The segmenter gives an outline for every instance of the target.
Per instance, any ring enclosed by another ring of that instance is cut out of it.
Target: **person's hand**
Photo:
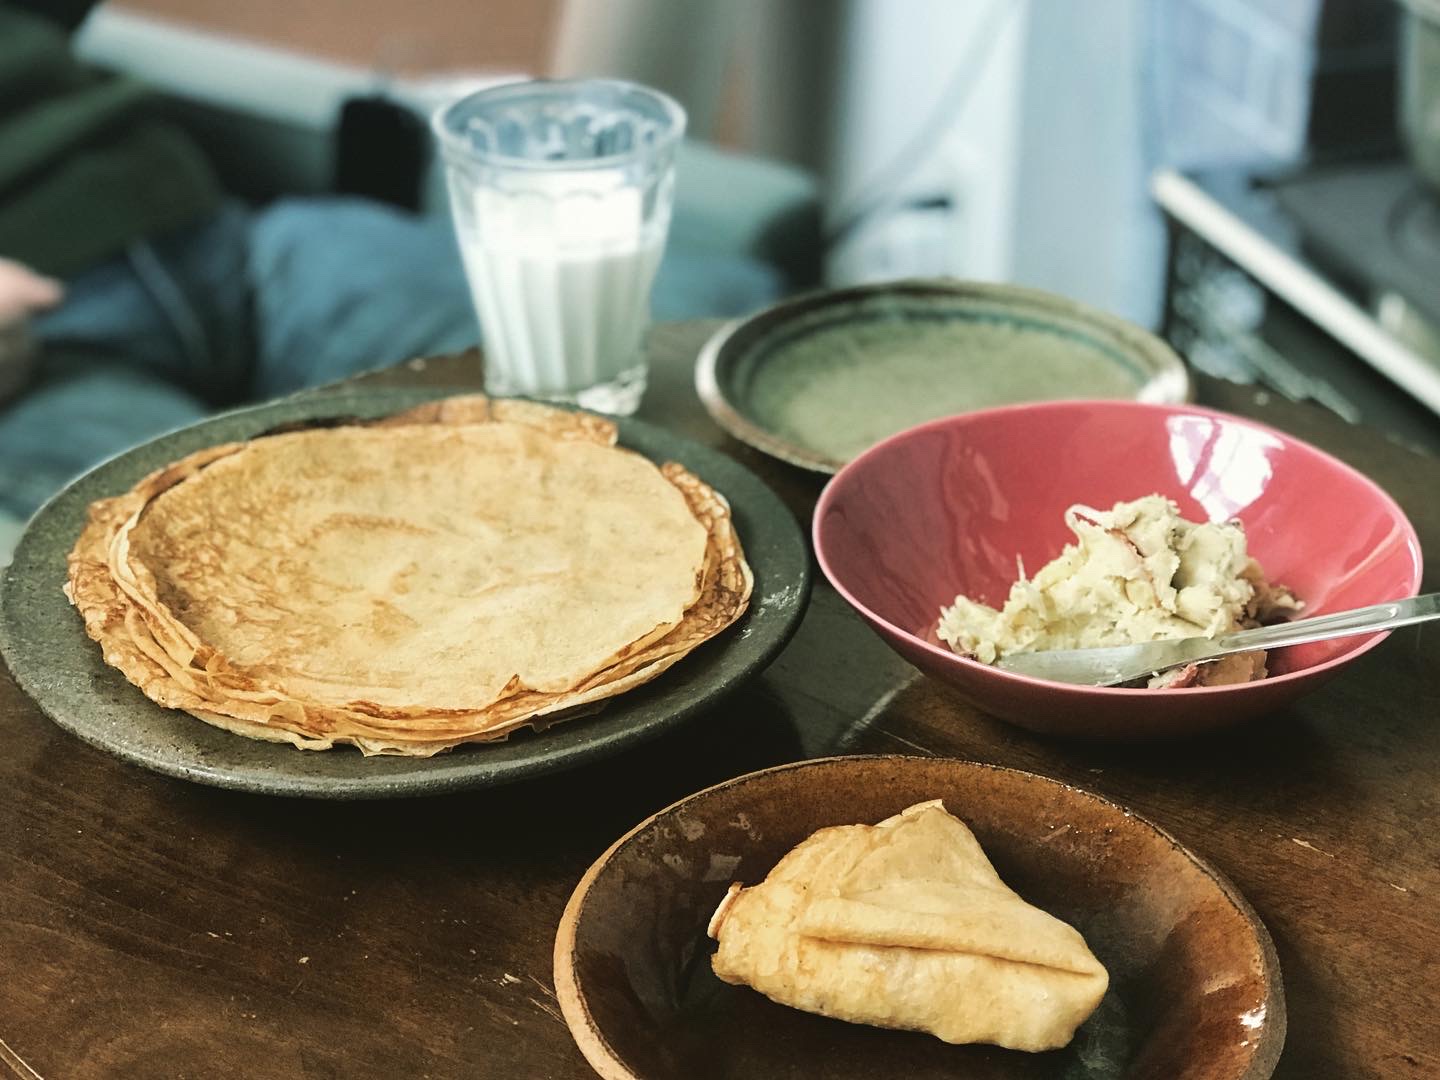
[[[63,298],[63,289],[59,282],[37,273],[19,262],[0,257],[0,324],[19,321],[33,313],[52,307]]]
[[[14,394],[26,382],[33,350],[26,328],[29,315],[58,304],[64,295],[60,283],[35,272],[16,261],[0,258],[0,403]]]

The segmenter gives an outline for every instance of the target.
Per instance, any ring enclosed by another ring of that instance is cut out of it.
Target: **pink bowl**
[[[1203,408],[1110,401],[1058,401],[967,413],[917,426],[874,446],[837,473],[820,498],[812,526],[819,565],[832,584],[889,645],[921,670],[950,684],[978,708],[1028,728],[1053,734],[1124,739],[1170,736],[1226,726],[1276,710],[1321,684],[1388,635],[1344,638],[1272,652],[1270,678],[1245,685],[1153,691],[1073,686],[1012,674],[951,653],[933,634],[941,608],[961,593],[998,607],[1015,579],[1017,555],[1033,574],[1072,540],[1062,514],[1074,502],[1101,508],[1155,492],[1171,497],[1190,520],[1241,520],[1251,549],[1272,581],[1288,585],[1315,615],[1417,594],[1423,569],[1418,537],[1398,505],[1372,481],[1320,450],[1268,427]]]

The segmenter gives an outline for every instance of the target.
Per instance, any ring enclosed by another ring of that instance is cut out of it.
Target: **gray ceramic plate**
[[[1286,1013],[1278,963],[1270,937],[1252,909],[1223,877],[1164,831],[1104,798],[1035,774],[944,758],[843,756],[754,772],[689,796],[645,821],[611,847],[582,878],[563,914],[555,945],[555,986],[564,1017],[587,1060],[606,1080],[688,1080],[701,1077],[825,1078],[829,1080],[948,1077],[1065,1080],[1258,1080],[1271,1076],[1285,1039]],[[1075,926],[1111,975],[1108,993],[1066,1049],[1036,1055],[989,1046],[954,1046],[925,1035],[844,1023],[777,1005],[749,988],[724,984],[711,972],[707,921],[732,880],[755,884],[795,845],[821,827],[881,820],[912,804],[937,798],[969,825],[1004,881],[1023,897]]]
[[[1184,364],[1166,344],[1143,329],[1079,303],[1039,291],[1008,285],[916,280],[820,292],[789,300],[747,319],[726,325],[705,345],[697,361],[696,388],[713,418],[734,436],[777,458],[818,472],[833,473],[862,450],[899,431],[947,415],[1017,402],[1063,398],[1114,398],[1173,404],[1189,400],[1192,387]]]
[[[763,483],[728,457],[638,421],[620,421],[620,443],[655,460],[678,460],[727,497],[756,582],[750,607],[738,623],[650,683],[611,701],[601,712],[486,746],[461,747],[430,759],[364,757],[349,747],[313,753],[230,735],[178,711],[157,707],[104,661],[62,593],[67,559],[91,501],[124,491],[152,470],[202,447],[257,435],[281,424],[331,417],[377,417],[444,395],[438,390],[359,389],[309,396],[227,414],[170,434],[104,463],[56,496],[31,521],[0,584],[0,647],[17,682],[57,724],[85,740],[135,764],[187,780],[262,793],[331,798],[389,797],[438,793],[480,787],[549,772],[612,753],[651,736],[691,715],[768,664],[792,634],[807,603],[811,574],[808,550],[792,515]]]

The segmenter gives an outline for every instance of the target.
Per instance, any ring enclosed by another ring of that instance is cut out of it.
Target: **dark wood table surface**
[[[1440,1077],[1440,630],[1405,629],[1292,711],[1231,733],[1172,745],[1108,746],[1050,742],[982,716],[893,656],[818,577],[809,610],[794,640],[765,673],[710,713],[628,754],[560,776],[478,794],[397,802],[333,803],[265,798],[192,785],[134,769],[58,730],[0,673],[0,1060],[21,1077],[582,1077],[591,1075],[560,1018],[551,986],[552,933],[576,879],[611,841],[651,812],[702,786],[761,766],[839,752],[945,754],[1039,771],[1108,795],[1159,823],[1224,871],[1255,906],[1276,940],[1289,1003],[1289,1036],[1277,1077]],[[1440,465],[1311,407],[1260,398],[1250,389],[1205,381],[1201,401],[1263,420],[1322,446],[1374,477],[1403,504],[1430,555],[1440,554]],[[776,463],[723,436],[700,409],[690,382],[691,360],[712,324],[659,326],[652,337],[654,376],[640,416],[732,454],[769,482],[806,524],[821,480]],[[391,383],[476,384],[476,363],[428,361],[371,377]],[[1432,568],[1424,588],[1440,589]]]

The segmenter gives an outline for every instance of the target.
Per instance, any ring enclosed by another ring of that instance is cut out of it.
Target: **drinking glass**
[[[673,206],[675,150],[686,126],[683,109],[665,94],[618,79],[531,81],[485,89],[438,109],[432,122],[445,160],[455,230],[480,323],[487,393],[565,401],[610,414],[629,415],[637,408],[647,380],[642,338],[649,321],[649,295],[666,239]]]

